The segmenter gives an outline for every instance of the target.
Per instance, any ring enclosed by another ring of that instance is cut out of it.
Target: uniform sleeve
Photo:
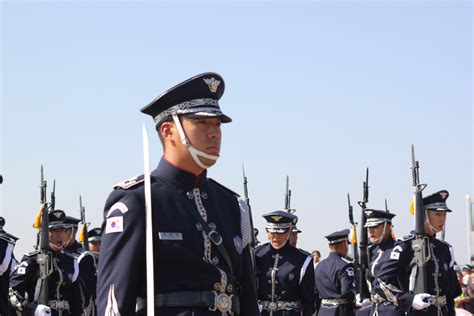
[[[315,286],[314,269],[312,261],[312,257],[308,256],[303,265],[303,269],[302,273],[304,273],[301,280],[300,284],[300,288],[302,300],[303,308],[303,316],[311,316],[315,312],[316,306],[315,299],[316,301]]]
[[[135,312],[136,298],[139,292],[139,286],[147,281],[141,280],[138,276],[142,275],[142,271],[145,267],[145,221],[144,202],[131,190],[116,190],[109,196],[104,209],[104,221],[102,225],[103,231],[98,273],[97,290],[97,299],[98,315],[133,315]]]
[[[242,293],[240,299],[240,315],[256,315],[254,316],[260,315],[258,308],[257,296],[256,287],[256,276],[252,261],[251,254],[251,250],[249,245],[244,248],[242,255],[242,275],[241,279]]]
[[[453,249],[452,246],[449,246],[451,260],[450,260],[448,273],[449,287],[447,294],[447,305],[449,313],[448,316],[455,316],[455,306],[454,299],[462,294],[462,290],[461,286],[458,281],[456,273],[454,269],[454,262],[455,262]]]
[[[97,276],[94,257],[89,253],[84,253],[79,259],[79,266],[80,270],[78,282],[83,303],[82,310],[88,311],[92,309],[95,301],[96,296],[96,292]]]
[[[10,279],[10,287],[14,292],[18,300],[21,302],[25,299],[27,291],[32,291],[35,287],[39,276],[38,273],[38,268],[35,257],[24,256],[19,264],[14,271]],[[33,295],[35,292],[30,292],[29,295]]]
[[[410,241],[406,242],[397,242],[391,251],[389,260],[383,262],[380,268],[379,274],[374,284],[374,289],[377,294],[391,302],[397,304],[402,311],[407,312],[411,310],[414,295],[402,290],[398,280],[404,274],[404,270],[410,263],[413,256]]]
[[[341,288],[341,297],[345,299],[349,302],[354,302],[355,298],[355,269],[353,264],[348,264],[347,266],[343,268],[338,276]]]

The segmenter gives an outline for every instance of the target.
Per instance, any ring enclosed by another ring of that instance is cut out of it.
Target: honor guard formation
[[[146,150],[144,173],[115,185],[105,203],[102,226],[89,229],[81,196],[79,200],[79,218],[55,207],[54,185],[49,203],[46,197],[46,182],[41,168],[41,207],[33,226],[38,231],[35,249],[16,261],[13,250],[18,238],[4,231],[5,219],[0,216],[0,315],[101,315],[105,316],[132,315],[188,316],[221,315],[263,316],[358,315],[454,315],[474,311],[474,282],[471,265],[459,266],[455,261],[453,247],[443,238],[447,214],[453,212],[447,205],[448,191],[444,190],[423,196],[425,184],[419,184],[419,164],[412,149],[412,174],[414,191],[411,211],[415,219],[414,230],[397,239],[393,230],[395,214],[385,206],[385,210],[368,208],[368,169],[363,186],[360,223],[355,223],[349,195],[349,221],[335,232],[321,230],[328,243],[328,255],[325,259],[317,249],[310,253],[297,247],[298,235],[303,232],[297,228],[298,217],[290,206],[291,192],[287,178],[284,208],[264,214],[266,238],[254,227],[245,174],[243,197],[207,176],[207,171],[219,158],[222,138],[221,124],[233,121],[221,109],[219,102],[226,86],[223,79],[218,73],[204,73],[191,78],[164,92],[140,111],[152,117],[164,153],[155,169],[150,171]]]

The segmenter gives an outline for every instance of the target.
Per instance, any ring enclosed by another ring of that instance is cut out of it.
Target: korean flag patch
[[[353,268],[349,268],[345,271],[347,271],[347,275],[350,276],[354,276],[355,275],[354,272]]]
[[[399,252],[392,251],[390,255],[390,259],[397,260],[399,260],[400,254]]]
[[[105,233],[106,234],[112,233],[123,232],[123,216],[117,216],[113,217],[107,218]]]

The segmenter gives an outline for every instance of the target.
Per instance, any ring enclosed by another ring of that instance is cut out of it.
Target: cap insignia
[[[445,200],[447,195],[447,192],[440,192],[440,196],[441,196],[443,200]]]
[[[62,214],[58,212],[52,214],[58,219],[62,217],[61,216]]]
[[[272,219],[276,222],[278,222],[284,217],[280,216],[272,216]]]
[[[211,78],[203,78],[204,81],[208,86],[211,92],[215,93],[217,91],[219,84],[220,86],[221,81],[217,80],[213,77]]]

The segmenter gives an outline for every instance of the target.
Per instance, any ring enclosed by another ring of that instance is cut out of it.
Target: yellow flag
[[[413,217],[415,212],[414,202],[414,198],[412,198],[410,204],[410,213]]]
[[[83,223],[82,227],[79,237],[79,241],[82,242],[84,242],[85,238],[85,231],[86,225],[84,224]]]
[[[351,242],[353,245],[357,244],[357,237],[355,229],[355,225],[354,224],[351,228]]]
[[[33,226],[33,228],[38,229],[41,227],[41,222],[42,214],[44,207],[44,205],[41,205],[40,211],[38,213],[35,219]]]

